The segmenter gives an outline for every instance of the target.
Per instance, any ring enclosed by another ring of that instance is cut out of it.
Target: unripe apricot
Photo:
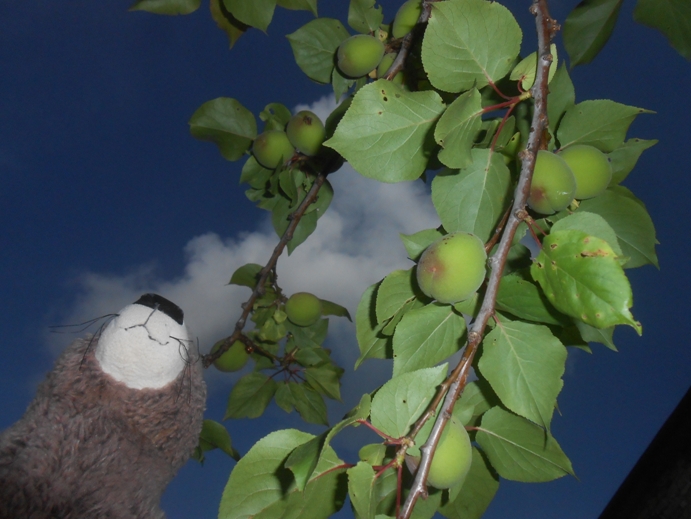
[[[527,202],[530,207],[535,211],[542,214],[552,214],[566,208],[575,198],[576,188],[576,181],[573,173],[562,157],[546,150],[539,150],[537,154],[534,172],[530,190],[530,195]]]
[[[337,51],[337,65],[341,72],[346,76],[354,78],[363,77],[377,67],[383,57],[385,48],[383,43],[377,38],[373,36],[364,34],[359,34],[350,37],[342,42]]]
[[[456,418],[451,417],[443,431],[432,460],[427,481],[433,486],[440,489],[447,489],[460,483],[464,480],[470,468],[472,460],[472,448],[468,433],[463,425]]]
[[[456,232],[442,237],[427,248],[420,257],[416,271],[418,285],[424,294],[442,303],[453,303],[467,299],[475,293],[482,283],[486,274],[486,262],[487,256],[482,240],[473,234],[462,232]]]
[[[317,115],[312,112],[307,110],[303,110],[294,115],[289,121],[286,128],[286,134],[291,144],[300,152],[308,156],[313,156],[318,153],[325,138],[325,129],[324,125]]]
[[[271,169],[275,169],[294,155],[294,149],[285,132],[278,130],[270,130],[259,135],[254,141],[252,149],[254,156],[259,163],[266,168]]]
[[[238,341],[232,344],[229,349],[222,354],[219,358],[214,361],[214,366],[219,370],[225,372],[232,372],[237,371],[243,368],[249,359],[249,355],[246,350],[244,344]],[[215,353],[219,349],[223,342],[224,341],[218,341],[212,348],[211,353]]]
[[[414,28],[417,23],[422,10],[422,4],[421,0],[409,0],[401,5],[395,16],[392,26],[392,36],[395,38],[401,38],[407,35]]]
[[[292,295],[285,304],[285,311],[289,320],[293,323],[299,326],[310,326],[319,320],[322,311],[321,302],[315,295],[305,292],[299,292]]]
[[[610,183],[612,175],[612,169],[611,164],[607,156],[598,149],[589,145],[573,145],[559,152],[559,154],[571,169],[576,181],[576,186],[575,199],[586,199],[594,197],[598,195],[604,191]]]

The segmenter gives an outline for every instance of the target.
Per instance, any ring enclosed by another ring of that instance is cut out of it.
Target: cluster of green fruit
[[[338,69],[346,76],[352,78],[359,78],[369,74],[377,68],[377,77],[383,76],[395,59],[396,53],[385,54],[386,48],[382,40],[376,36],[365,34],[358,34],[344,40],[338,48],[336,56]],[[391,36],[396,39],[404,37],[413,30],[418,21],[422,8],[422,0],[409,0],[400,7],[395,16],[391,29]],[[394,81],[400,84],[403,80],[403,76],[399,74]]]
[[[294,294],[286,301],[284,309],[288,319],[295,325],[304,327],[310,326],[318,321],[322,314],[322,305],[321,300],[311,293],[303,292],[299,292]],[[250,358],[244,343],[237,341],[214,362],[214,366],[219,370],[225,372],[233,372],[242,369]],[[223,345],[224,339],[216,343],[212,348],[211,353],[215,353]]]
[[[528,204],[531,209],[542,214],[551,214],[561,211],[570,205],[574,199],[581,200],[595,197],[604,191],[608,186],[612,177],[612,168],[609,158],[597,148],[589,145],[575,145],[564,148],[556,154],[545,150],[540,150],[537,155]]]
[[[257,136],[252,147],[252,151],[259,164],[268,169],[275,169],[293,157],[296,150],[304,155],[311,157],[316,155],[320,152],[326,133],[324,125],[318,116],[311,111],[303,110],[294,115],[287,124],[285,130],[269,130]]]

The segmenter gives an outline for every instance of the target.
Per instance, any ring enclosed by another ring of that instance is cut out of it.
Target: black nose
[[[148,293],[143,295],[133,304],[138,304],[144,306],[160,311],[168,316],[182,326],[184,314],[181,308],[171,301],[157,294]]]

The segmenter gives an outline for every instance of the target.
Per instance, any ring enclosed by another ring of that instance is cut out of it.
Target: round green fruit
[[[482,241],[476,236],[470,233],[456,232],[443,237],[431,245],[423,252],[417,265],[417,283],[424,294],[442,303],[453,303],[467,299],[475,293],[482,283],[486,274],[486,263],[487,255]]]
[[[373,36],[364,34],[352,36],[341,43],[337,51],[337,65],[341,72],[346,76],[353,78],[358,78],[366,75],[377,67],[383,57],[385,48],[383,43],[377,38]]]
[[[219,370],[225,372],[233,372],[242,369],[246,364],[249,358],[249,354],[247,352],[243,343],[237,341],[231,345],[229,349],[222,354],[219,358],[214,361],[214,366]],[[218,341],[212,348],[211,353],[215,353],[223,343],[223,341]]]
[[[612,169],[610,161],[606,155],[598,149],[589,145],[575,145],[566,148],[559,152],[559,156],[566,162],[571,169],[576,181],[576,186],[575,199],[586,199],[595,197],[604,191],[610,183],[612,176]]]
[[[546,150],[538,151],[530,190],[530,194],[527,202],[530,208],[541,214],[551,214],[563,210],[574,200],[576,191],[576,182],[573,172],[564,159],[560,156]]]
[[[307,110],[303,110],[294,115],[289,121],[286,128],[286,134],[293,147],[305,155],[310,156],[314,156],[320,151],[322,143],[325,139],[325,129],[324,125],[318,116],[312,112]]]
[[[401,38],[410,33],[417,23],[422,11],[422,4],[421,0],[409,0],[401,5],[395,16],[392,26],[392,36],[395,38]]]
[[[319,320],[322,311],[321,302],[315,295],[305,292],[299,292],[292,295],[285,304],[285,311],[289,320],[293,323],[299,326],[310,326]]]
[[[270,130],[259,135],[254,141],[252,151],[257,161],[266,168],[271,169],[275,169],[289,159],[294,155],[294,149],[285,132],[280,130]]]
[[[463,482],[470,468],[472,460],[472,448],[468,433],[461,423],[452,417],[446,425],[443,431],[432,460],[427,480],[430,485],[440,489],[447,489]]]

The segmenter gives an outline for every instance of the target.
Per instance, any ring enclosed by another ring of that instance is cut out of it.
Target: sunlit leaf
[[[510,173],[501,155],[486,149],[473,149],[471,153],[472,163],[461,171],[451,170],[444,170],[433,179],[432,186],[432,201],[445,229],[448,233],[459,231],[473,233],[485,242],[489,239],[506,208],[505,206],[511,185]]]
[[[550,129],[554,132],[557,128],[563,114],[569,109],[575,105],[575,93],[574,86],[569,75],[567,67],[564,63],[556,72],[553,79],[549,85],[549,90],[547,106]]]
[[[409,432],[411,426],[425,410],[436,391],[436,387],[444,380],[447,370],[447,363],[437,367],[424,369],[394,377],[383,385],[373,397],[371,409],[371,424],[391,437],[398,438],[402,437]]]
[[[257,284],[257,279],[262,268],[262,266],[254,263],[249,263],[238,268],[231,277],[229,284],[244,286],[254,289]]]
[[[495,82],[506,75],[511,69],[520,49],[522,33],[513,15],[503,6],[497,2],[488,2],[484,0],[457,0],[452,2],[440,2],[432,4],[432,12],[424,37],[422,49],[422,59],[424,67],[433,86],[446,92],[460,92],[474,87],[481,88],[488,84],[490,80]]]
[[[226,159],[232,161],[240,159],[246,152],[257,135],[256,121],[253,114],[238,101],[231,98],[220,97],[207,102],[197,109],[189,121],[190,131],[195,138],[213,142],[218,146],[221,153]]]
[[[374,498],[373,493],[376,482],[374,469],[367,463],[361,461],[354,467],[348,469],[348,485],[351,502],[359,519],[374,519],[377,502]]]
[[[534,322],[558,325],[563,325],[566,318],[553,307],[539,287],[519,274],[508,274],[501,279],[495,307],[502,311],[510,313],[519,318]]]
[[[624,255],[614,230],[603,217],[595,213],[591,213],[581,209],[580,210],[556,222],[552,227],[551,232],[566,230],[579,230],[589,235],[602,239],[608,243],[619,257],[623,257]]]
[[[157,14],[168,15],[182,15],[189,14],[197,10],[201,4],[201,0],[138,0],[128,9],[131,11],[145,11]]]
[[[603,240],[576,230],[556,231],[547,236],[543,242],[541,251],[531,269],[532,276],[541,286],[551,303],[560,311],[598,328],[605,328],[618,324],[628,324],[641,334],[641,325],[631,316],[632,297],[631,288],[622,268],[617,260],[617,256],[608,243]]]
[[[381,332],[386,323],[378,323],[376,317],[376,294],[379,284],[378,283],[369,287],[365,291],[362,296],[357,309],[355,321],[356,325],[356,337],[359,345],[360,355],[355,364],[355,370],[365,360],[369,358],[376,358],[380,359],[391,358],[392,353],[391,346],[391,338],[384,335]]]
[[[449,168],[464,168],[472,163],[471,150],[473,144],[481,127],[481,116],[483,112],[481,104],[481,96],[478,90],[474,88],[460,96],[451,104],[443,114],[436,125],[434,134],[436,142],[443,148],[438,155],[439,160]]]
[[[399,235],[406,249],[409,258],[414,261],[417,261],[426,248],[444,235],[439,229],[427,229],[410,235],[401,234]]]
[[[383,322],[393,316],[404,307],[407,303],[416,298],[416,285],[414,279],[414,269],[406,270],[395,270],[385,277],[379,287],[376,297],[376,314],[377,322]]]
[[[222,0],[226,8],[236,19],[245,24],[259,29],[265,32],[272,19],[277,0],[253,0],[249,2],[245,0]]]
[[[530,482],[542,482],[554,480],[568,474],[574,475],[571,463],[554,438],[543,429],[523,418],[517,416],[498,407],[494,407],[484,414],[481,425],[476,435],[476,439],[489,459],[492,466],[501,477],[515,481]]]
[[[334,68],[334,55],[341,42],[350,36],[348,32],[338,20],[330,18],[319,18],[311,21],[294,32],[286,36],[290,43],[297,65],[310,79],[325,84],[330,84],[332,77],[332,72]]]
[[[509,76],[511,80],[520,81],[520,85],[523,90],[528,90],[532,88],[537,74],[538,64],[538,52],[535,51],[522,60],[514,67]],[[558,59],[557,48],[555,44],[551,44],[550,48],[550,52],[552,56],[552,61],[548,73],[548,83],[551,82],[557,70],[558,64]]]
[[[431,153],[436,146],[431,129],[445,107],[439,95],[435,91],[408,92],[392,82],[384,80],[378,80],[361,88],[355,96],[350,107],[339,124],[332,138],[323,143],[337,151],[363,176],[390,183],[417,179],[425,169]]]
[[[246,375],[239,379],[233,388],[230,394],[224,420],[230,418],[255,418],[261,416],[274,395],[277,385],[275,381],[262,373],[254,372]]]
[[[383,20],[382,8],[376,6],[376,0],[350,0],[348,15],[348,23],[352,28],[360,33],[368,34],[378,29]]]
[[[612,176],[611,185],[621,183],[634,168],[642,152],[658,143],[658,140],[646,140],[635,138],[628,140],[619,147],[608,154],[612,167]]]
[[[562,377],[564,372],[567,353],[561,342],[544,326],[517,321],[502,321],[483,340],[482,354],[478,366],[482,374],[488,381],[505,406],[514,412],[549,430],[551,419],[556,403],[556,398],[563,385]]]

